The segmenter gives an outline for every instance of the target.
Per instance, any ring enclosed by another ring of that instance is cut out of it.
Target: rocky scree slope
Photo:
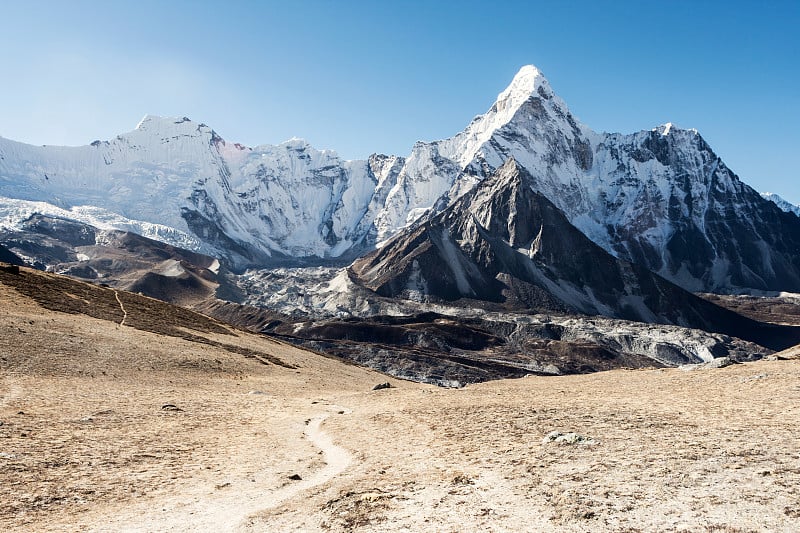
[[[414,307],[417,302],[382,298],[375,295],[371,302],[377,311],[368,317],[328,318],[291,316],[229,302],[210,302],[197,309],[214,317],[306,348],[351,361],[400,378],[450,387],[494,379],[519,377],[529,374],[556,375],[592,372],[617,368],[636,368],[706,362],[721,357],[744,361],[761,358],[773,352],[766,348],[731,336],[668,325],[656,325],[597,317],[492,312],[456,307],[436,306],[440,312],[425,311],[430,305]],[[398,311],[398,303],[406,303],[402,315],[381,315],[380,310]]]

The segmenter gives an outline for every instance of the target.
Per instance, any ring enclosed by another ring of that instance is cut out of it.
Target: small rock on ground
[[[571,445],[576,444],[593,444],[596,442],[590,437],[584,436],[574,432],[564,433],[557,431],[552,431],[543,438],[543,444],[545,444],[553,442],[561,444],[567,444]]]

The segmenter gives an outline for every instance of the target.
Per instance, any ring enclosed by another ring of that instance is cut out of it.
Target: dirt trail
[[[347,450],[334,444],[330,436],[321,429],[321,424],[330,416],[326,414],[313,418],[307,425],[304,436],[316,447],[322,451],[326,466],[314,473],[314,475],[295,484],[289,485],[273,494],[268,504],[254,511],[254,512],[270,510],[293,498],[302,492],[323,484],[331,480],[345,470],[352,461],[352,456]]]
[[[115,300],[119,303],[120,309],[123,313],[123,317],[119,325],[124,325],[127,318],[127,312],[120,298],[119,299],[119,295],[118,291],[114,290]]]
[[[276,489],[260,483],[251,486],[223,488],[210,494],[199,487],[194,494],[179,496],[157,502],[157,506],[162,512],[153,512],[152,505],[147,512],[137,508],[131,509],[95,531],[107,531],[111,528],[116,531],[124,532],[157,531],[172,532],[215,531],[248,531],[249,518],[259,513],[271,510],[307,491],[328,482],[344,471],[352,463],[352,456],[347,450],[334,444],[330,436],[320,428],[330,414],[320,414],[307,422],[303,437],[322,453],[325,465],[310,476],[284,485]],[[304,461],[313,461],[316,455],[303,457]],[[274,483],[275,476],[266,475]]]

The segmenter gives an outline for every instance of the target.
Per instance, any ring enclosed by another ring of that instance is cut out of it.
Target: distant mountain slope
[[[783,198],[777,194],[766,192],[761,194],[762,197],[774,203],[782,210],[788,213],[793,213],[798,216],[800,216],[800,206],[791,203],[787,201]]]
[[[28,263],[38,268],[142,294],[172,303],[187,305],[218,296],[236,300],[237,296],[227,281],[227,275],[217,259],[147,238],[133,233],[113,230],[103,230],[79,222],[42,215],[33,215],[13,230],[0,229],[0,242],[16,256],[25,258]]]
[[[703,300],[640,266],[614,257],[590,240],[570,223],[560,210],[534,188],[536,180],[510,158],[497,172],[441,212],[401,232],[379,249],[356,261],[350,268],[355,279],[380,295],[415,299],[428,298],[449,301],[464,299],[495,302],[510,310],[576,312],[653,323],[668,323],[734,335],[776,349],[800,342],[800,334],[797,330],[767,327]]]
[[[83,147],[36,147],[0,138],[0,195],[13,200],[45,202],[47,211],[61,209],[60,216],[71,214],[84,222],[90,216],[118,229],[151,230],[148,225],[163,226],[147,236],[225,258],[230,265],[257,265],[337,258],[359,249],[386,194],[401,158],[374,155],[367,161],[343,161],[332,150],[318,151],[299,138],[276,146],[247,147],[227,142],[205,125],[183,118],[166,118],[146,116],[134,131]],[[20,215],[0,202],[0,211],[7,210],[6,223],[12,223],[31,213],[28,205]]]

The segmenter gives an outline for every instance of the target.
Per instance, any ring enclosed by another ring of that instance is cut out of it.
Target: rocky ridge
[[[794,213],[795,215],[800,216],[800,206],[791,203],[783,198],[778,194],[767,192],[761,193],[762,197],[774,203],[782,210],[789,213]]]

